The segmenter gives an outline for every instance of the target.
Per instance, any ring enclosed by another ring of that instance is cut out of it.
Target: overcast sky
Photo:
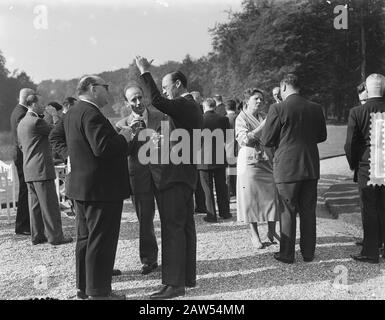
[[[7,61],[7,68],[11,71],[15,69],[24,70],[37,82],[47,79],[71,79],[87,73],[95,73],[127,67],[137,53],[155,59],[154,64],[160,64],[169,60],[181,61],[188,52],[195,59],[211,51],[211,39],[208,29],[213,27],[215,23],[227,21],[229,9],[239,12],[242,0],[39,0],[0,0],[0,48]]]

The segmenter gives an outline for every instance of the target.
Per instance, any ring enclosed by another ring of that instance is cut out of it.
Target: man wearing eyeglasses
[[[80,100],[75,107],[68,111],[63,121],[65,138],[69,159],[70,174],[66,196],[75,201],[77,229],[76,261],[77,297],[83,299],[96,299],[123,300],[126,296],[119,296],[111,293],[111,282],[116,251],[119,234],[123,200],[130,196],[130,192],[127,157],[130,152],[132,130],[124,129],[118,134],[109,121],[100,111],[109,101],[108,86],[102,78],[95,76],[85,76],[79,82],[77,89]]]

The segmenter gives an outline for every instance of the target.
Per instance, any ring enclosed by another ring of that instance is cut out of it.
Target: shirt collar
[[[28,107],[23,104],[19,103],[20,106],[22,106],[28,110]]]
[[[235,114],[235,111],[231,110],[228,110],[226,111],[228,115],[231,114]]]
[[[93,102],[90,101],[83,98],[79,98],[79,100],[86,102],[93,105],[99,109],[100,109],[98,105],[97,105]]]
[[[181,97],[184,97],[190,94],[191,93],[188,92],[181,94]]]

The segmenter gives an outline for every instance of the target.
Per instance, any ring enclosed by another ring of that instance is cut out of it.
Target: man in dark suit
[[[236,164],[238,152],[238,144],[235,138],[235,121],[237,117],[236,108],[236,102],[233,100],[228,100],[225,104],[227,115],[225,116],[229,119],[230,127],[234,134],[231,136],[231,140],[227,141],[226,146],[226,152],[228,164],[226,175],[226,182],[228,189],[229,197],[236,196]]]
[[[317,186],[320,173],[320,164],[317,144],[326,140],[327,134],[325,120],[321,106],[305,99],[299,95],[299,85],[297,76],[293,74],[287,74],[281,82],[280,90],[283,102],[274,104],[270,108],[268,113],[265,127],[262,134],[262,143],[266,146],[276,148],[273,161],[273,175],[283,206],[283,211],[280,215],[281,238],[280,245],[280,251],[274,255],[275,259],[285,263],[293,263],[295,258],[296,220],[296,215],[299,211],[300,223],[300,246],[303,259],[308,262],[313,260],[316,243],[316,220]]]
[[[228,219],[232,217],[230,213],[228,193],[226,182],[226,154],[225,150],[226,136],[226,130],[231,128],[228,118],[220,115],[215,112],[215,101],[210,98],[204,100],[203,105],[204,110],[203,121],[203,129],[207,129],[210,134],[209,139],[213,138],[210,144],[203,136],[202,143],[202,162],[197,166],[200,176],[203,189],[205,193],[207,216],[203,219],[207,222],[217,222],[213,185],[215,182],[215,188],[219,214],[223,219]],[[220,137],[216,134],[222,135],[222,142]],[[207,160],[211,160],[207,164]]]
[[[20,122],[17,129],[20,145],[23,152],[23,169],[26,183],[28,187],[32,242],[34,245],[47,242],[53,245],[58,245],[72,242],[72,237],[65,238],[62,231],[61,214],[54,180],[56,177],[52,156],[52,151],[49,144],[48,137],[51,127],[39,116],[44,112],[44,107],[40,103],[37,95],[31,95],[27,97],[26,104],[28,108],[28,112]]]
[[[191,151],[194,142],[190,141],[189,145],[190,155],[189,163],[173,164],[172,161],[162,166],[158,197],[160,202],[159,210],[161,222],[162,256],[162,281],[164,285],[160,291],[151,295],[150,299],[165,299],[185,295],[185,286],[192,287],[196,286],[196,234],[194,218],[194,203],[193,196],[197,181],[197,170],[193,160],[195,156]],[[152,105],[169,116],[169,128],[171,133],[176,129],[183,129],[187,131],[191,140],[193,136],[193,129],[202,129],[202,115],[192,96],[186,91],[187,79],[180,71],[167,74],[162,80],[163,91],[167,98],[162,97],[149,71],[150,63],[144,58],[137,56],[136,62],[141,74],[141,78],[150,93]],[[170,155],[173,156],[173,149],[178,141],[170,141]]]
[[[213,96],[216,103],[215,112],[220,115],[222,116],[226,116],[226,112],[225,105],[224,105],[222,96],[218,94],[217,94]]]
[[[200,176],[198,173],[198,177],[197,186],[194,194],[195,204],[195,213],[207,213],[207,211],[205,203],[205,194],[203,190],[202,185],[200,178]],[[193,97],[196,103],[198,104],[203,116],[203,107],[202,105],[203,99],[199,91],[193,91],[189,93],[193,96]]]
[[[366,80],[366,84],[368,99],[364,105],[352,108],[349,113],[347,134],[345,146],[345,150],[347,159],[351,168],[357,172],[362,214],[364,236],[363,241],[363,247],[360,254],[351,256],[354,259],[362,262],[379,263],[379,247],[381,247],[384,241],[383,237],[385,234],[384,226],[385,214],[385,189],[384,185],[368,185],[370,177],[371,137],[370,131],[371,123],[371,115],[375,113],[385,113],[385,101],[383,97],[385,86],[385,78],[379,74],[372,74]]]
[[[18,196],[16,220],[15,225],[15,233],[22,235],[30,235],[30,218],[28,202],[28,190],[27,185],[25,181],[23,169],[23,153],[19,147],[19,143],[17,135],[17,127],[22,118],[24,117],[28,109],[26,105],[26,98],[31,95],[35,93],[35,91],[31,89],[27,88],[20,89],[19,99],[19,103],[12,112],[10,120],[12,137],[13,156],[13,160],[17,171],[19,183],[19,191]]]
[[[85,76],[79,82],[77,89],[80,101],[68,111],[64,120],[64,126],[65,140],[68,150],[70,174],[67,191],[67,196],[75,201],[75,206],[77,225],[76,264],[77,294],[78,298],[103,299],[125,299],[125,296],[121,296],[111,293],[111,281],[119,234],[123,200],[129,197],[130,193],[127,157],[130,151],[129,143],[132,138],[132,130],[124,128],[119,135],[99,109],[108,103],[109,97],[108,86],[104,80],[97,76]]]
[[[142,265],[141,273],[145,275],[155,270],[158,266],[158,247],[153,223],[155,212],[155,193],[156,185],[159,185],[160,173],[160,167],[152,164],[142,164],[138,156],[139,149],[145,142],[135,140],[136,145],[128,159],[130,181],[133,197],[132,197],[139,223],[139,252]],[[118,131],[125,127],[131,127],[134,131],[137,126],[137,132],[146,128],[159,132],[161,125],[161,121],[167,121],[167,117],[152,106],[147,107],[143,100],[144,94],[142,88],[134,84],[129,84],[124,89],[125,100],[132,112],[129,116],[117,122],[116,125]],[[158,207],[161,205],[157,202]]]

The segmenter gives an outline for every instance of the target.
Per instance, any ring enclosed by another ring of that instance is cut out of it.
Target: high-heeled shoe
[[[265,244],[259,241],[256,241],[253,237],[251,240],[254,248],[258,250],[264,249],[266,247]]]

